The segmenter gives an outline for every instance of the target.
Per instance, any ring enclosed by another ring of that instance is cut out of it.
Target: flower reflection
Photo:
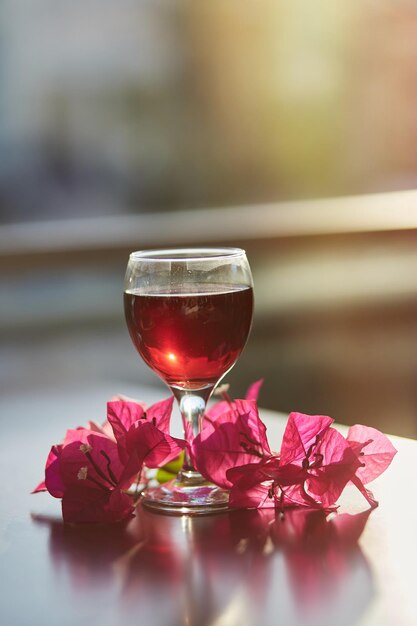
[[[364,556],[357,543],[370,514],[369,510],[356,515],[342,514],[328,519],[322,511],[313,511],[293,510],[287,512],[285,520],[276,519],[271,526],[270,536],[274,545],[284,554],[286,570],[295,605],[299,608],[300,613],[319,616],[332,614],[333,623],[353,623],[353,617],[357,618],[366,604],[372,589],[370,572]],[[349,606],[350,621],[342,618],[340,613],[345,611],[347,602]]]
[[[215,516],[199,517],[171,517],[154,514],[139,507],[137,517],[129,522],[115,526],[68,527],[56,522],[50,522],[50,551],[54,569],[68,568],[75,593],[81,588],[93,587],[104,594],[118,592],[120,619],[134,618],[145,623],[177,624],[222,626],[228,624],[276,624],[278,620],[288,626],[295,624],[354,624],[372,597],[373,585],[370,569],[358,543],[369,516],[369,511],[355,515],[344,514],[328,516],[321,510],[287,510],[284,516],[277,515],[273,510],[243,510]]]

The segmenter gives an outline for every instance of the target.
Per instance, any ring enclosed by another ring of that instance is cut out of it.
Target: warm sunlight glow
[[[175,362],[177,359],[176,355],[173,353],[168,353],[167,356],[168,360],[172,362]]]

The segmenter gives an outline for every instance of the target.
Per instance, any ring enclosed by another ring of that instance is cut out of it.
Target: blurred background
[[[260,404],[274,410],[329,414],[342,423],[362,422],[396,434],[417,437],[417,191],[417,4],[411,0],[315,0],[209,1],[164,0],[3,0],[0,6],[0,277],[2,289],[0,317],[1,358],[0,377],[2,397],[62,388],[74,394],[82,387],[107,387],[109,395],[143,385],[163,386],[136,354],[125,329],[121,296],[128,251],[147,247],[207,244],[236,245],[247,248],[255,279],[256,313],[252,335],[243,356],[227,379],[236,397],[256,378],[266,378]]]

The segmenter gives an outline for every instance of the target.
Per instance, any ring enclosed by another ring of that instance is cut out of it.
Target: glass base
[[[178,478],[157,487],[145,490],[142,495],[142,502],[145,507],[156,512],[172,515],[208,515],[228,510],[229,493],[219,487],[208,482],[201,482],[197,484],[193,480]]]

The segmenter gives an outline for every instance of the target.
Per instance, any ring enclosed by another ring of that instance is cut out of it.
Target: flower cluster
[[[381,474],[391,462],[397,452],[387,437],[374,428],[358,425],[351,427],[346,438],[331,426],[334,419],[319,415],[312,416],[294,412],[289,415],[279,453],[272,451],[266,435],[266,428],[258,413],[257,398],[262,382],[257,380],[248,390],[244,400],[231,400],[223,388],[223,399],[207,411],[202,431],[195,439],[186,441],[172,437],[169,433],[173,399],[161,401],[147,408],[144,404],[118,396],[107,404],[107,421],[101,426],[89,421],[88,426],[68,431],[62,444],[52,446],[46,463],[44,480],[33,492],[48,491],[52,496],[62,499],[63,519],[67,522],[116,522],[133,514],[135,502],[127,492],[134,482],[139,483],[144,468],[163,468],[161,475],[168,474],[185,447],[196,467],[206,479],[230,491],[230,507],[235,508],[267,508],[306,507],[331,511],[348,483],[357,486],[372,508],[378,504],[365,485]]]
[[[331,426],[334,420],[326,416],[305,414],[294,412],[289,415],[279,453],[272,452],[266,434],[266,428],[260,418],[252,389],[245,400],[227,401],[218,405],[214,419],[209,419],[201,434],[193,441],[193,456],[200,472],[209,480],[230,491],[230,507],[235,508],[255,508],[272,507],[282,509],[286,507],[302,506],[329,509],[336,503],[347,484],[351,483],[357,487],[373,508],[378,504],[365,485],[373,480],[387,468],[397,451],[387,437],[374,428],[358,425],[350,427],[346,438]]]
[[[143,404],[119,397],[107,404],[107,420],[102,427],[90,421],[87,428],[81,427],[74,430],[68,430],[62,444],[52,446],[45,466],[45,480],[36,487],[34,493],[47,490],[52,496],[62,499],[62,511],[65,522],[115,522],[130,516],[134,510],[134,500],[126,493],[133,482],[139,481],[143,467],[156,468],[162,466],[177,457],[185,445],[184,441],[169,436],[169,426],[173,399],[161,401],[148,408]]]
[[[281,509],[291,506],[303,506],[330,509],[336,502],[348,483],[354,484],[373,508],[378,505],[371,492],[365,488],[366,484],[378,477],[390,464],[397,451],[387,437],[374,428],[358,425],[350,427],[346,438],[331,426],[333,418],[322,415],[305,415],[301,413],[290,413],[283,437],[279,453],[272,452],[266,434],[266,428],[259,416],[256,399],[262,381],[258,381],[249,390],[245,400],[228,400],[217,405],[214,419],[210,419],[202,432],[193,442],[193,454],[200,472],[208,479],[220,486],[230,490],[230,506],[234,508],[255,508],[272,507]]]

